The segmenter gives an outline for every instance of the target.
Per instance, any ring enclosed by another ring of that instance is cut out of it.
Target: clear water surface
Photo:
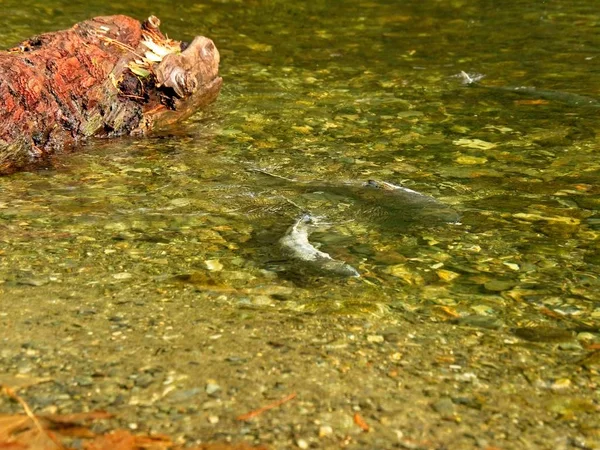
[[[217,105],[168,134],[147,139],[89,143],[79,154],[59,159],[57,169],[0,178],[3,245],[2,275],[6,281],[29,277],[51,280],[44,291],[83,285],[108,287],[121,284],[115,274],[131,273],[126,283],[155,283],[164,278],[206,269],[206,261],[217,261],[219,281],[247,289],[272,284],[303,288],[277,307],[325,309],[348,308],[357,303],[368,310],[400,305],[429,309],[438,303],[453,307],[461,314],[476,310],[513,320],[541,305],[598,320],[598,200],[596,151],[597,107],[576,107],[565,102],[519,96],[506,91],[464,87],[456,76],[460,71],[485,74],[482,84],[497,86],[528,86],[598,98],[598,44],[587,27],[596,27],[593,5],[581,2],[566,6],[523,2],[508,9],[493,6],[491,2],[335,2],[177,2],[118,2],[89,2],[85,9],[76,2],[10,2],[5,2],[0,41],[5,47],[39,31],[68,27],[72,22],[99,14],[159,15],[168,34],[184,38],[200,33],[213,37],[221,51],[225,87]],[[352,212],[352,199],[312,195],[247,169],[258,168],[305,183],[381,179],[416,189],[453,206],[462,216],[461,225],[381,226],[370,214]],[[357,280],[327,280],[318,274],[295,273],[277,253],[276,242],[299,213],[291,203],[324,217],[333,208],[337,222],[325,235],[311,237],[331,254],[358,267],[365,276]]]

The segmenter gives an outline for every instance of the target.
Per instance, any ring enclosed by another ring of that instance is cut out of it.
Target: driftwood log
[[[68,148],[89,137],[113,137],[125,135],[140,135],[183,119],[215,100],[223,80],[218,76],[219,54],[211,39],[198,36],[189,44],[168,39],[160,32],[158,19],[152,16],[143,23],[126,16],[108,16],[96,18],[76,24],[70,29],[36,36],[7,51],[0,52],[0,175],[28,167],[45,160],[59,149]]]

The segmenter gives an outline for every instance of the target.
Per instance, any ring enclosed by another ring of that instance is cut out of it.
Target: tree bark
[[[68,148],[89,137],[113,137],[125,135],[143,135],[154,129],[181,120],[217,99],[222,82],[218,74],[219,54],[211,39],[198,36],[189,44],[168,39],[160,32],[158,19],[152,16],[143,23],[126,16],[105,16],[75,24],[71,29],[36,36],[5,52],[0,53],[0,174],[5,174],[34,165],[46,159],[57,150]]]

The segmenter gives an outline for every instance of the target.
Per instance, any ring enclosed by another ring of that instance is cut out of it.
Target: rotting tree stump
[[[9,50],[0,53],[0,175],[39,164],[60,149],[70,148],[89,137],[114,137],[126,135],[143,135],[154,129],[178,122],[217,99],[223,80],[218,76],[219,52],[210,39],[198,36],[189,44],[168,39],[159,30],[159,21],[154,15],[143,23],[126,16],[106,16],[84,21],[67,30],[43,34],[29,39]]]

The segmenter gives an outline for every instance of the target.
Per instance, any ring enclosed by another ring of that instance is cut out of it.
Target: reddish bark
[[[36,36],[5,52],[0,53],[0,174],[7,173],[35,164],[60,149],[71,146],[90,136],[111,137],[132,134],[144,134],[155,128],[181,120],[216,99],[222,83],[218,74],[219,54],[212,41],[204,37],[197,37],[189,45],[166,39],[158,28],[159,20],[152,16],[144,24],[125,16],[99,17],[77,24],[68,30]],[[167,54],[161,61],[150,64],[143,57],[148,48],[142,42],[149,39],[180,46],[182,51]],[[129,64],[141,58],[148,64],[150,75],[141,76],[132,72]]]

